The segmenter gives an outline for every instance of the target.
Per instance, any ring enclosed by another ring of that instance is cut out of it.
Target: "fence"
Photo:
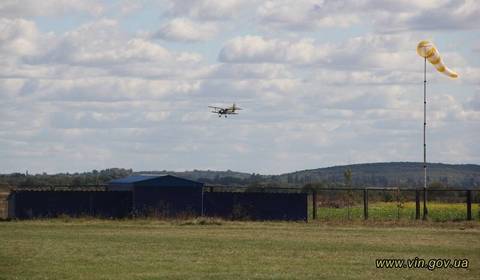
[[[480,220],[480,189],[427,189],[427,200],[426,207],[427,211],[425,211],[423,201],[425,196],[423,189],[389,188],[329,188],[327,189],[319,189],[311,191],[311,206],[309,206],[312,220],[353,220],[357,219],[390,220],[413,219],[426,219],[437,221]]]
[[[29,188],[16,189],[0,198],[0,214],[2,219],[15,218],[24,219],[42,217],[57,217],[61,215],[76,216],[91,216],[111,218],[137,217],[178,218],[202,215],[237,220],[308,220],[308,194],[298,190],[270,188],[266,189],[240,188],[220,186],[209,186],[199,190],[183,188],[143,188],[139,187],[133,190],[121,191],[111,191],[102,186],[77,188],[59,187]],[[8,207],[13,207],[11,213],[4,213]]]
[[[252,188],[220,186],[205,186],[201,195],[201,211],[202,215],[230,218],[246,218],[260,220],[358,220],[362,219],[377,220],[412,220],[426,218],[433,221],[447,221],[480,220],[480,189],[428,189],[427,206],[428,212],[424,211],[423,202],[424,194],[423,189],[391,188],[331,188],[308,190],[300,188]],[[14,191],[7,202],[4,198],[2,209],[6,212],[7,207],[16,209],[12,216],[22,217],[53,216],[63,213],[74,215],[90,215],[111,217],[128,216],[132,209],[132,196],[129,192],[124,195],[106,191],[104,188],[88,188],[80,189],[62,188],[34,188]],[[174,198],[170,203],[176,203]]]
[[[17,218],[24,219],[42,217],[56,217],[62,215],[75,216],[73,217],[84,216],[91,216],[115,218],[119,218],[128,216],[130,212],[129,207],[132,203],[132,198],[130,193],[120,192],[110,192],[100,189],[90,190],[92,189],[60,190],[26,190],[13,192],[10,196],[9,203],[13,203],[12,208],[14,209],[10,218]]]
[[[206,216],[210,216],[238,220],[280,220],[303,221],[308,221],[308,194],[298,190],[275,188],[241,188],[218,186],[207,186],[204,191],[204,211],[202,211]]]

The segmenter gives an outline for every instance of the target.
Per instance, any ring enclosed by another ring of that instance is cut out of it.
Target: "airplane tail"
[[[242,110],[242,108],[238,107],[237,108],[235,103],[233,103],[232,107],[233,111],[238,110]]]

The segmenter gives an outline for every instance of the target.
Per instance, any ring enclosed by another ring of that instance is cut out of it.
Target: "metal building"
[[[0,192],[0,219],[24,219],[40,217],[57,217],[61,215],[78,216],[90,216],[112,218],[137,217],[187,217],[203,215],[231,219],[270,220],[308,220],[308,194],[297,190],[287,190],[276,188],[258,190],[242,188],[237,189],[229,186],[206,186],[202,183],[169,175],[158,176],[154,175],[138,175],[110,181],[107,186],[75,187],[31,187],[13,188]]]
[[[119,191],[132,193],[132,209],[134,214],[138,216],[172,217],[186,215],[198,216],[202,214],[203,204],[203,183],[198,182],[169,175],[160,176],[146,175],[138,175],[110,181],[107,189],[111,192]]]

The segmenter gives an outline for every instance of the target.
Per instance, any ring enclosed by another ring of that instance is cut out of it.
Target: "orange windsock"
[[[445,66],[436,47],[431,42],[424,40],[425,41],[420,41],[418,45],[417,46],[417,52],[420,56],[425,58],[440,72],[452,78],[457,78],[458,74],[452,70]]]

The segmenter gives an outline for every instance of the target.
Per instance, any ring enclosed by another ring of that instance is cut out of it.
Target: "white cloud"
[[[143,8],[143,1],[133,0],[124,0],[120,1],[115,8],[119,9],[120,13],[120,15],[125,16],[140,10]]]
[[[312,0],[292,1],[284,0],[286,1],[267,1],[258,7],[257,11],[257,15],[261,23],[274,28],[282,28],[303,31],[321,27],[348,27],[358,22],[360,18],[352,13],[348,13],[349,9],[349,3],[342,1],[316,1]]]
[[[312,39],[301,39],[297,40],[269,38],[248,35],[234,38],[226,42],[219,55],[219,60],[226,63],[273,63],[290,65],[299,74],[308,79],[313,79],[332,84],[344,83],[373,84],[384,83],[415,83],[422,68],[422,61],[415,51],[416,42],[423,38],[418,35],[404,34],[370,34],[350,38],[343,42],[329,43],[320,43]],[[442,53],[443,60],[453,69],[463,70],[462,66],[467,65],[467,61],[457,52],[452,52],[445,49]],[[475,71],[468,68],[464,70],[469,73],[462,82],[472,81]],[[431,79],[437,81],[446,81],[449,80],[440,75],[433,75]]]
[[[195,19],[204,20],[213,20],[226,19],[234,17],[241,9],[244,5],[249,3],[251,1],[239,0],[175,0],[169,2],[169,13],[176,17],[180,16],[183,17],[190,17]]]
[[[103,13],[104,9],[104,5],[95,0],[44,0],[40,1],[34,0],[24,0],[20,1],[14,0],[2,0],[0,3],[0,16],[13,18],[20,17],[48,16],[57,15],[65,15],[70,12],[82,12],[97,16]]]
[[[17,100],[21,100],[21,97],[31,102],[52,101],[77,102],[92,101],[115,102],[122,101],[148,100],[163,99],[169,96],[173,97],[178,94],[188,94],[199,89],[199,82],[195,81],[171,80],[147,80],[136,78],[101,77],[95,78],[79,78],[73,79],[64,79],[58,80],[50,79],[28,80],[16,94]]]
[[[23,8],[15,2],[1,2],[0,7],[0,126],[0,172],[30,169],[50,172],[84,170],[121,166],[137,169],[228,169],[274,173],[351,162],[417,160],[421,152],[421,126],[423,119],[422,86],[423,62],[415,52],[416,42],[427,37],[436,42],[446,64],[461,74],[458,80],[451,80],[438,73],[429,65],[428,118],[432,161],[478,162],[480,155],[476,142],[480,117],[478,99],[480,71],[471,50],[476,34],[467,28],[477,28],[458,19],[462,17],[472,22],[477,9],[473,2],[439,1],[194,1],[127,2],[87,7],[77,1],[46,1],[46,6],[58,4],[48,12],[36,3]],[[423,25],[414,20],[422,14],[436,24],[438,15],[446,15],[446,26],[463,31],[454,34],[437,29],[433,32],[415,31]],[[237,117],[220,119],[208,110],[207,105],[228,105],[235,102],[244,109]],[[158,35],[166,40],[153,41],[151,35],[157,31],[159,22],[166,23]],[[50,22],[65,24],[54,33],[46,33],[41,30],[52,30]],[[108,6],[108,18],[91,18],[103,13]],[[40,15],[45,18],[21,18]],[[453,15],[445,14],[449,7]],[[75,19],[67,22],[68,15]]]
[[[324,67],[336,69],[369,69],[369,68],[413,70],[413,65],[407,61],[419,60],[414,50],[414,45],[406,43],[413,40],[410,36],[398,35],[379,35],[367,34],[367,35],[351,38],[345,42],[335,43],[325,43],[321,44],[312,39],[290,40],[283,40],[258,36],[246,36],[233,38],[226,43],[219,55],[219,61],[230,63],[285,63],[297,65],[320,65]]]
[[[39,62],[47,61],[51,63],[62,63],[86,65],[109,65],[136,61],[140,62],[151,61],[162,61],[171,60],[170,53],[164,48],[156,44],[140,38],[126,38],[119,30],[118,24],[115,20],[107,19],[103,19],[98,21],[86,24],[57,38],[57,42],[52,46],[46,55],[35,58]]]
[[[34,22],[22,19],[12,19],[0,18],[0,57],[4,56],[8,54],[16,56],[29,55],[35,54],[38,48],[37,44],[39,33]]]
[[[129,76],[149,78],[169,78],[179,75],[199,75],[194,72],[200,69],[189,67],[192,72],[181,69],[187,65],[196,65],[202,62],[202,56],[196,53],[186,52],[175,52],[167,49],[159,44],[140,37],[133,37],[121,31],[117,21],[109,19],[101,19],[101,20],[85,24],[76,29],[57,36],[51,35],[47,36],[49,39],[46,47],[37,42],[33,41],[31,50],[36,48],[37,52],[21,53],[16,53],[26,64],[15,66],[8,70],[9,75],[30,76],[28,69],[33,68],[37,71],[37,75],[45,76],[68,78],[77,77],[114,75],[115,76]],[[37,37],[45,37],[45,34],[38,34]],[[24,36],[20,39],[28,38]]]
[[[211,22],[195,22],[190,20],[186,18],[175,18],[162,26],[153,36],[155,38],[159,38],[167,40],[178,41],[192,42],[199,41],[206,41],[214,37],[218,33],[218,28],[216,24]]]
[[[257,9],[257,16],[263,27],[268,29],[279,30],[307,31],[322,28],[329,28],[350,27],[358,24],[371,25],[383,32],[392,32],[418,30],[458,30],[479,28],[480,7],[475,0],[458,1],[450,0],[426,1],[413,1],[409,0],[397,1],[380,1],[376,0],[358,1],[353,0],[341,1],[326,1],[304,0],[294,2],[285,0],[286,1],[264,1]]]
[[[477,1],[470,0],[464,1],[433,1],[424,6],[409,9],[399,13],[392,10],[380,12],[374,18],[374,24],[379,30],[386,31],[432,30],[450,30],[477,29],[480,24],[480,7]],[[415,1],[418,3],[424,2],[422,1]]]
[[[280,64],[262,63],[253,65],[248,63],[244,64],[238,63],[233,64],[229,63],[222,64],[211,66],[209,73],[206,77],[213,79],[271,79],[292,78],[293,74],[286,65]]]
[[[219,57],[220,61],[224,62],[237,63],[245,62],[254,63],[265,63],[263,62],[275,63],[311,64],[326,60],[328,51],[330,51],[329,46],[315,46],[313,40],[307,39],[296,41],[286,41],[275,39],[269,39],[258,36],[244,36],[235,38],[227,42],[220,52]]]

